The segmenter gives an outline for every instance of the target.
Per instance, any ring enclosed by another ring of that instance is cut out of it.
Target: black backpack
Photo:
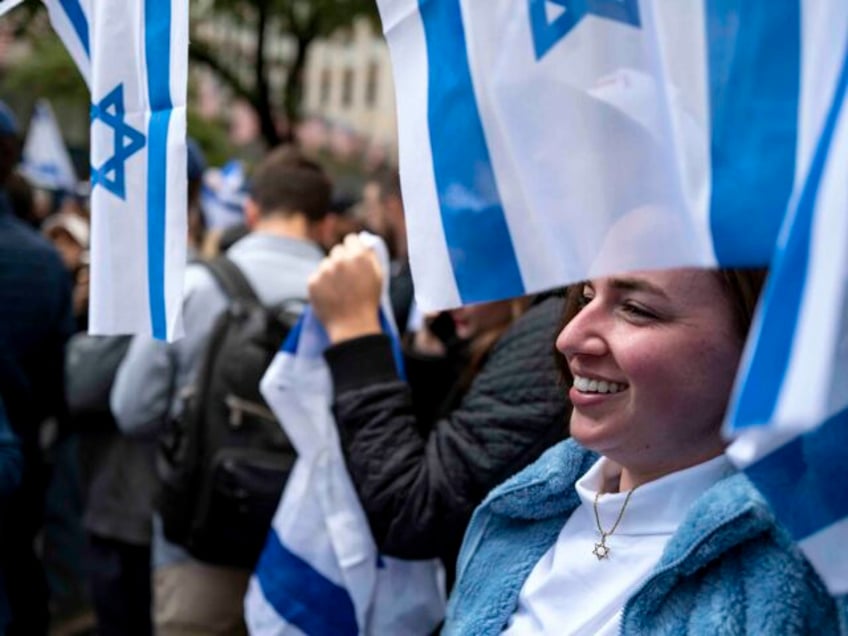
[[[164,534],[169,540],[185,547],[195,557],[208,563],[252,569],[263,547],[286,480],[297,454],[259,391],[259,382],[306,303],[302,300],[292,300],[273,307],[264,307],[238,267],[224,256],[205,264],[229,297],[228,307],[215,321],[194,385],[183,393],[184,407],[162,436],[157,462],[161,485],[156,506],[162,518]]]

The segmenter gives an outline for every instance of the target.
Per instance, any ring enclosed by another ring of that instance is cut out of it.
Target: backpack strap
[[[240,268],[230,259],[222,255],[210,261],[201,261],[221,286],[226,294],[230,299],[246,300],[261,304],[260,300]]]

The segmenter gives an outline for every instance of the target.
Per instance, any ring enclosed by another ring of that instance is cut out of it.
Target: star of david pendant
[[[599,561],[605,559],[609,558],[610,549],[605,543],[603,538],[600,543],[596,543],[592,552],[597,558]]]

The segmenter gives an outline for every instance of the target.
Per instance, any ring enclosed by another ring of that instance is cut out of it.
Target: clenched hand
[[[326,329],[331,342],[336,343],[365,335],[381,333],[378,314],[382,284],[382,274],[376,254],[354,234],[346,236],[343,243],[334,247],[309,280],[309,299],[315,313]]]

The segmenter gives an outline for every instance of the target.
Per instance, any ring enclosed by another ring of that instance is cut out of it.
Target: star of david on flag
[[[543,58],[549,50],[564,38],[587,16],[594,16],[620,22],[637,28],[641,25],[638,0],[528,0],[530,23],[537,60]]]
[[[123,85],[118,85],[99,102],[91,106],[91,119],[92,125],[100,121],[112,130],[113,138],[112,155],[100,165],[91,167],[91,182],[92,188],[100,185],[119,198],[126,199],[126,182],[125,173],[127,160],[145,147],[146,139],[143,133],[126,124],[123,95]]]
[[[182,334],[182,289],[187,247],[187,184],[186,113],[188,0],[134,0],[118,3],[101,0],[90,0],[87,6],[88,29],[75,28],[68,38],[90,33],[92,111],[91,115],[92,217],[92,253],[90,333],[140,333],[171,341]]]

